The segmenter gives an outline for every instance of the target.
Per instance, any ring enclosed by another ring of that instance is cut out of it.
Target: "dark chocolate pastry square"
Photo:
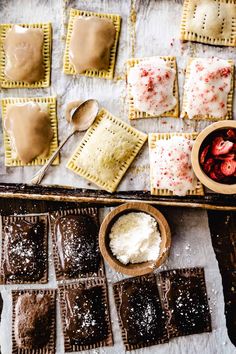
[[[47,261],[48,257],[47,252],[47,217],[45,216],[36,217],[26,216],[20,216],[16,217],[5,217],[3,224],[3,237],[2,272],[3,283],[47,282]]]
[[[57,279],[72,279],[95,276],[104,276],[103,265],[99,249],[98,240],[98,226],[97,209],[92,208],[84,209],[76,209],[68,211],[60,211],[51,215],[51,226],[54,248],[54,255]]]
[[[40,354],[49,353],[54,353],[55,351],[55,291],[53,290],[23,290],[21,291],[13,291],[13,331],[12,335],[13,339],[13,353],[42,353]]]
[[[55,226],[55,230],[57,237],[57,244],[61,262],[64,271],[69,277],[73,277],[80,273],[85,274],[89,272],[97,273],[100,261],[100,256],[97,243],[98,231],[98,226],[89,215],[68,215],[57,219]]]
[[[0,323],[1,321],[1,316],[3,308],[3,301],[1,293],[0,294]]]
[[[204,270],[201,268],[191,268],[189,269],[180,269],[161,272],[161,277],[163,285],[164,295],[167,300],[169,310],[171,314],[169,325],[169,332],[171,337],[207,332],[211,331],[211,319],[207,296],[204,274]]]
[[[137,277],[124,280],[113,285],[113,286],[120,325],[122,330],[122,337],[127,350],[131,350],[166,342],[168,338],[167,332],[165,327],[166,323],[166,316],[160,301],[156,280],[154,275],[150,275],[148,276]]]
[[[65,345],[65,351],[75,351],[88,349],[106,345],[110,345],[113,343],[108,308],[106,289],[105,283],[103,284],[96,284],[96,280],[91,280],[94,284],[88,285],[89,280],[76,284],[68,285],[60,289],[60,296],[63,316]]]

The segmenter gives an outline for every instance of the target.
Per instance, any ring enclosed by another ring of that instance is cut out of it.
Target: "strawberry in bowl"
[[[203,143],[200,149],[199,158],[200,165],[204,172],[212,179],[216,181],[221,183],[232,184],[236,183],[236,129],[231,128],[229,129],[221,129],[214,132],[207,137]]]
[[[236,120],[225,120],[223,121],[218,121],[210,125],[199,133],[194,143],[191,155],[191,161],[194,172],[203,185],[215,192],[225,194],[236,194]]]

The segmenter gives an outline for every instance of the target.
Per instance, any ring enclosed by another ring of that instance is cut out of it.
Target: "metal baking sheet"
[[[224,305],[222,283],[218,265],[212,245],[210,231],[208,225],[207,213],[202,210],[182,208],[170,208],[166,207],[161,209],[164,215],[167,219],[170,225],[172,233],[172,245],[170,255],[167,261],[158,271],[168,269],[189,267],[196,266],[204,267],[205,271],[207,289],[212,319],[212,332],[172,339],[169,343],[151,347],[137,351],[137,353],[150,354],[158,353],[165,354],[193,354],[197,353],[210,354],[231,354],[236,353],[236,349],[231,342],[227,334],[226,321],[224,313]],[[11,300],[11,289],[56,288],[55,272],[52,257],[52,248],[51,235],[49,235],[49,283],[41,285],[0,285],[0,289],[4,299],[4,307],[0,332],[0,342],[2,346],[2,354],[11,354],[11,313],[12,309]],[[60,203],[56,202],[10,199],[0,199],[0,215],[8,215],[14,213],[20,214],[37,212],[42,213],[55,210],[59,208],[71,208],[80,205],[76,203]],[[101,348],[86,352],[92,354],[124,354],[125,352],[122,340],[113,296],[112,283],[125,278],[122,274],[113,271],[110,267],[106,265],[106,273],[108,281],[111,316],[114,339],[114,347]],[[63,339],[61,324],[59,306],[57,312],[57,354],[64,354]],[[111,208],[102,207],[99,211],[100,223]]]
[[[126,96],[125,62],[129,57],[168,56],[176,56],[178,68],[178,75],[180,98],[180,106],[182,106],[182,100],[184,77],[184,73],[188,57],[193,56],[206,57],[214,55],[227,59],[236,59],[236,52],[234,48],[220,47],[192,43],[192,42],[181,43],[179,39],[180,23],[182,8],[182,1],[168,0],[64,0],[0,0],[0,22],[53,22],[52,79],[51,86],[47,89],[15,89],[1,90],[0,97],[23,97],[52,95],[57,97],[58,107],[59,139],[61,140],[67,136],[71,128],[65,120],[65,107],[68,102],[79,99],[96,98],[102,106],[118,117],[128,122],[128,110]],[[116,67],[114,80],[93,79],[81,76],[77,77],[63,74],[62,70],[66,31],[66,25],[68,21],[68,14],[71,7],[99,12],[117,13],[121,15],[122,20]],[[79,188],[98,189],[98,187],[68,170],[65,166],[70,156],[84,134],[78,134],[70,140],[64,148],[61,155],[61,164],[50,168],[49,172],[42,184],[69,186]],[[211,123],[202,121],[194,121],[171,118],[155,118],[131,121],[131,125],[144,132],[186,132],[199,131]],[[149,157],[147,143],[133,163],[119,186],[118,191],[149,190]],[[10,168],[4,168],[4,150],[1,144],[0,151],[0,182],[28,183],[40,167]]]

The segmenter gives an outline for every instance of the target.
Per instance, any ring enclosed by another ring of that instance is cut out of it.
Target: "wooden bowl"
[[[208,177],[202,169],[199,162],[199,152],[202,144],[208,135],[218,130],[230,128],[236,129],[236,121],[231,121],[227,120],[225,121],[219,121],[210,125],[201,132],[197,137],[194,143],[191,156],[191,160],[194,171],[197,177],[201,182],[204,185],[213,191],[217,193],[226,194],[236,194],[236,184],[225,184],[217,182]]]
[[[101,252],[104,258],[110,266],[118,272],[128,275],[135,276],[146,274],[152,272],[156,268],[160,266],[167,258],[171,243],[171,234],[169,226],[164,216],[156,209],[150,205],[144,203],[136,202],[131,203],[123,204],[119,206],[109,213],[105,218],[100,228],[99,237],[99,244]],[[140,263],[132,264],[130,263],[126,265],[122,263],[113,255],[109,245],[109,235],[114,222],[122,215],[131,212],[142,212],[146,213],[155,218],[158,224],[161,238],[160,251],[159,256],[156,261],[152,261]]]

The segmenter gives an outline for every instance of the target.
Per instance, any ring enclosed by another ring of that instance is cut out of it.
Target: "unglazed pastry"
[[[69,50],[69,58],[77,73],[82,73],[89,69],[103,70],[102,69],[108,70],[110,59],[110,52],[115,40],[116,30],[112,21],[108,19],[94,16],[85,18],[79,15],[74,21]]]
[[[188,40],[215,45],[236,46],[236,28],[235,24],[236,10],[236,2],[233,0],[184,0],[180,38],[183,40]]]
[[[67,165],[68,168],[108,191],[111,192],[115,191],[115,190],[129,166],[134,159],[146,140],[147,136],[124,122],[120,119],[113,116],[107,111],[105,109],[101,109],[97,116],[97,117],[93,124],[86,133],[83,139],[70,159]]]
[[[205,117],[207,116],[215,118],[224,118],[227,114],[227,98],[231,88],[232,71],[230,63],[226,60],[213,57],[214,58],[201,58],[193,59],[190,64],[190,73],[186,80],[185,88],[186,102],[185,108],[188,118],[192,119],[196,116]]]
[[[6,78],[10,80],[17,81],[23,81],[29,83],[33,83],[41,80],[44,76],[43,53],[43,48],[44,34],[42,29],[36,28],[26,28],[16,25],[7,31],[5,40],[4,45],[5,54],[6,58],[5,73]]]
[[[151,179],[154,186],[159,189],[166,189],[173,192],[173,194],[182,196],[187,194],[187,192],[196,189],[197,180],[194,174],[191,164],[191,154],[193,143],[193,141],[181,136],[174,136],[169,139],[161,139],[157,141],[155,148],[151,149],[150,161],[152,173]]]
[[[160,58],[151,58],[153,59],[143,61],[131,68],[128,73],[128,83],[131,87],[131,94],[133,98],[135,108],[142,112],[157,116],[169,111],[175,107],[177,103],[177,101],[173,94],[173,88],[176,75],[176,71],[169,66],[166,61]]]
[[[15,104],[11,105],[7,108],[6,117],[4,122],[5,128],[10,137],[12,148],[12,150],[15,154],[22,162],[27,163],[31,162],[35,158],[42,155],[44,157],[48,155],[51,141],[53,137],[53,133],[48,112],[42,109],[38,103],[34,102],[29,102],[24,104]]]

